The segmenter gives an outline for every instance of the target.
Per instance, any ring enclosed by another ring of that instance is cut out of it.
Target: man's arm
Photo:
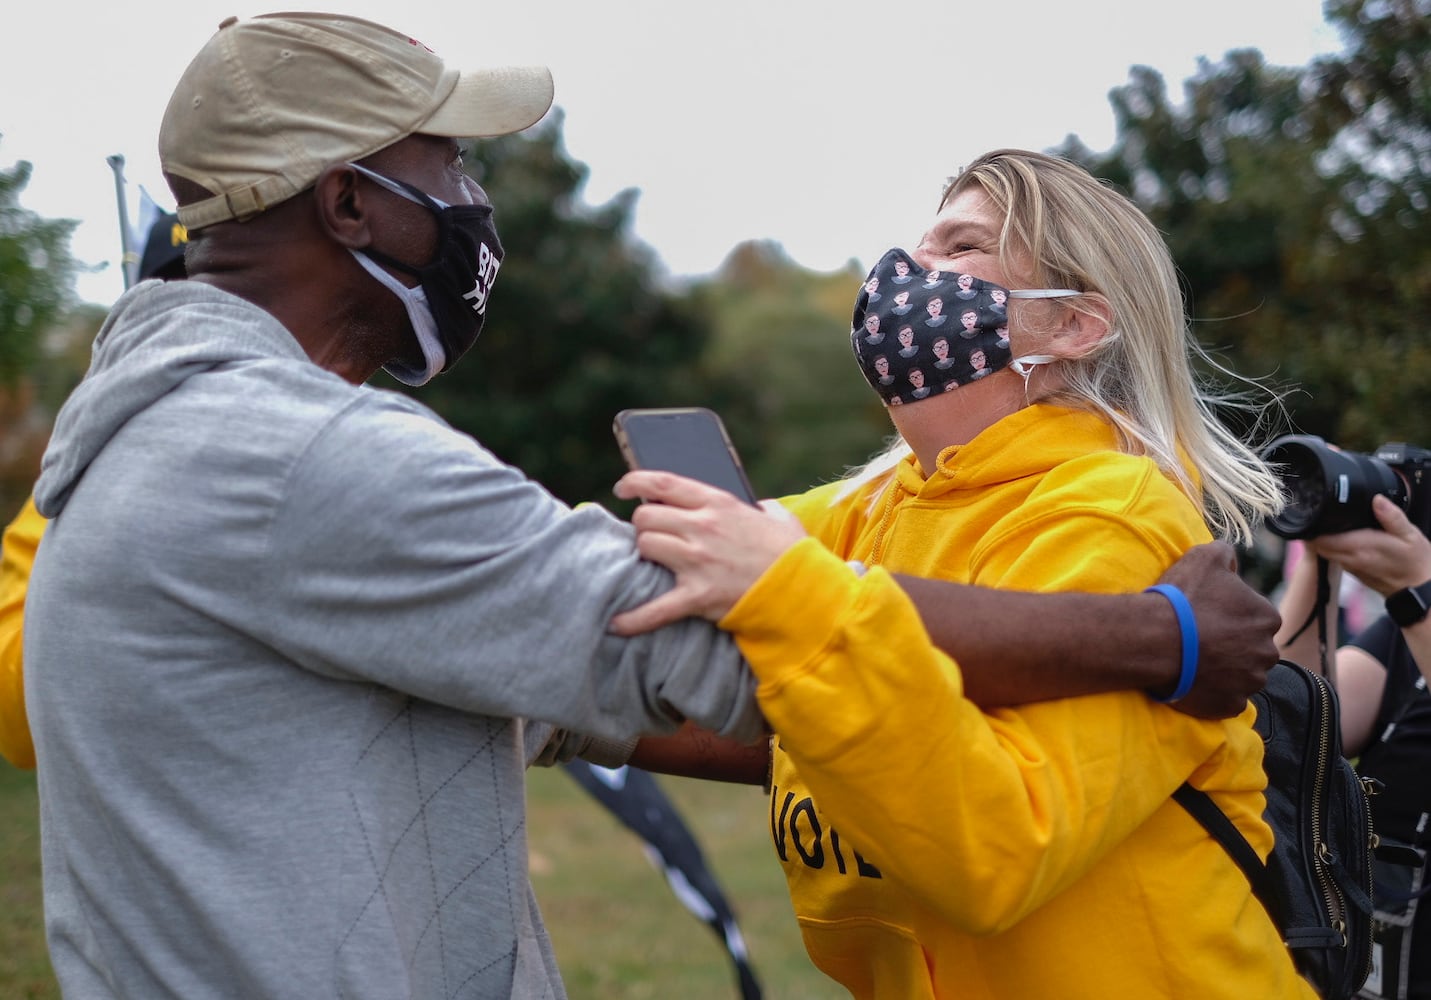
[[[764,785],[768,779],[770,763],[770,750],[768,738],[747,744],[723,737],[688,723],[681,730],[669,736],[644,737],[640,739],[627,764],[645,770],[672,775],[743,784]]]
[[[1170,691],[1180,672],[1180,634],[1170,603],[1159,594],[1015,593],[902,575],[896,579],[915,603],[935,644],[959,661],[967,697],[986,708],[1121,690]],[[1261,689],[1279,654],[1273,637],[1281,620],[1270,602],[1237,575],[1235,549],[1219,541],[1193,548],[1159,580],[1179,587],[1192,603],[1199,633],[1199,668],[1192,691],[1173,707],[1195,716],[1218,719],[1240,713],[1250,695]],[[630,762],[645,769],[678,775],[757,784],[764,783],[768,765],[768,745],[743,745],[688,727],[674,736],[641,740]]]
[[[985,708],[1120,690],[1172,691],[1180,671],[1180,639],[1175,615],[1166,599],[1157,594],[1013,593],[900,576],[899,582],[915,602],[935,644],[959,661],[968,698]],[[1180,588],[1193,606],[1199,637],[1198,675],[1190,693],[1173,707],[1197,717],[1220,718],[1239,714],[1250,695],[1260,690],[1279,655],[1273,637],[1281,620],[1272,604],[1238,576],[1235,550],[1224,541],[1193,548],[1159,579]]]

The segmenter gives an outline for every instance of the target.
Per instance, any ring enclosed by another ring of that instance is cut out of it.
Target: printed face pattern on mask
[[[421,369],[392,361],[384,367],[392,376],[409,385],[420,386],[450,367],[476,342],[485,319],[485,310],[503,255],[492,218],[491,205],[448,205],[415,187],[386,177],[356,164],[348,164],[381,186],[432,211],[438,222],[437,254],[431,264],[417,268],[370,248],[354,252],[367,271],[402,299],[424,357]],[[410,289],[371,262],[380,262],[419,278],[419,287]]]
[[[1012,365],[1013,360],[1009,346],[1007,306],[1009,298],[1060,297],[1080,294],[1068,289],[1010,290],[970,275],[947,271],[925,271],[904,250],[897,248],[889,250],[869,273],[855,302],[850,343],[865,379],[889,406],[921,400],[978,380]],[[1051,360],[1041,355],[1019,360],[1034,364]]]

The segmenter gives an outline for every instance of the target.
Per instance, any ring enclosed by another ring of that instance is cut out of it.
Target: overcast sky
[[[71,247],[80,260],[109,267],[79,280],[81,297],[107,305],[123,291],[115,187],[106,156],[124,155],[128,180],[171,207],[155,154],[155,136],[168,95],[186,64],[224,17],[285,9],[339,10],[379,21],[419,38],[453,64],[544,63],[552,67],[568,153],[591,168],[585,200],[600,204],[625,188],[640,189],[634,229],[675,275],[708,273],[743,239],[772,238],[803,266],[832,271],[853,258],[868,265],[887,248],[917,239],[945,178],[985,149],[1003,146],[1043,149],[1074,133],[1096,151],[1112,145],[1113,123],[1107,96],[1137,63],[1159,70],[1176,101],[1201,56],[1215,61],[1232,48],[1258,48],[1272,64],[1300,65],[1341,45],[1321,16],[1321,0],[1202,0],[1196,3],[1035,0],[934,0],[913,4],[842,0],[423,0],[245,7],[230,0],[182,0],[80,5],[53,0],[19,0],[0,15],[0,167],[28,159],[35,172],[20,204],[45,216],[80,219]]]

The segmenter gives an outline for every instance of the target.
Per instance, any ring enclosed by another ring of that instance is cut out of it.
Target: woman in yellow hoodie
[[[800,521],[759,511],[700,484],[656,472],[630,473],[617,494],[660,501],[635,511],[642,553],[678,573],[673,593],[616,621],[618,630],[643,629],[655,616],[701,613],[735,634],[759,678],[761,703],[776,734],[769,824],[813,962],[860,998],[1276,998],[1313,996],[1238,867],[1170,795],[1185,779],[1208,792],[1264,855],[1273,837],[1262,819],[1264,778],[1251,708],[1233,720],[1197,720],[1139,693],[1112,693],[983,712],[964,696],[960,666],[936,649],[889,575],[902,572],[1014,590],[1126,591],[1150,586],[1182,553],[1214,534],[1241,542],[1281,501],[1275,477],[1217,421],[1197,383],[1176,274],[1164,241],[1138,208],[1073,164],[1040,154],[1002,149],[979,158],[950,184],[934,222],[911,253],[893,249],[871,271],[879,286],[942,302],[890,315],[892,298],[859,291],[851,338],[857,360],[900,434],[891,450],[855,475],[785,502]],[[867,339],[868,315],[893,333],[910,326],[915,337]],[[975,311],[978,324],[940,320]]]

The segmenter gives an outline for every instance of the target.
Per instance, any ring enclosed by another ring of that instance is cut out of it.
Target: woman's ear
[[[1084,357],[1094,352],[1112,328],[1113,311],[1111,305],[1103,295],[1096,293],[1086,293],[1079,296],[1077,305],[1065,304],[1061,322],[1047,345],[1049,352],[1070,360]]]

